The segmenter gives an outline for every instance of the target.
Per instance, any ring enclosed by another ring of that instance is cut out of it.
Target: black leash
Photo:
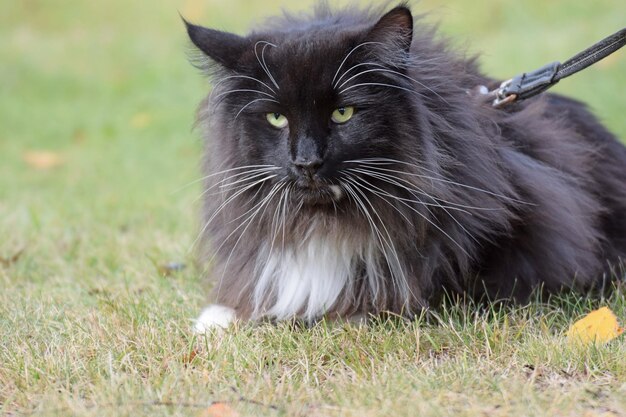
[[[479,87],[479,91],[488,101],[492,101],[492,105],[498,108],[516,101],[526,99],[536,95],[550,88],[560,80],[578,72],[597,62],[626,45],[626,27],[576,55],[562,64],[558,62],[551,63],[531,72],[524,73],[502,83],[497,89],[489,91],[483,86]]]

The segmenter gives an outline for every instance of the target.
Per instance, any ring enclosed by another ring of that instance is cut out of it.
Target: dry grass
[[[194,108],[208,87],[185,60],[186,43],[176,8],[197,21],[241,32],[256,16],[276,13],[278,2],[171,1],[167,4],[144,2],[82,2],[26,0],[4,4],[0,20],[0,307],[0,415],[200,415],[211,401],[226,401],[242,415],[440,416],[511,415],[607,416],[626,415],[626,342],[624,337],[604,346],[581,349],[567,345],[562,334],[572,320],[601,304],[610,306],[624,320],[626,312],[623,289],[606,301],[573,297],[500,310],[450,305],[437,315],[410,323],[395,319],[379,320],[367,326],[322,323],[310,329],[287,324],[237,327],[219,339],[197,340],[190,335],[189,324],[204,302],[199,270],[188,250],[197,230],[194,200],[201,190],[196,186],[181,188],[198,176],[199,141],[191,129]],[[434,0],[422,2],[421,10],[433,10],[445,22],[441,29],[488,53],[483,61],[486,70],[502,78],[572,54],[624,24],[624,8],[610,0],[591,3],[537,2],[505,5],[497,0],[470,6],[457,0],[444,6]],[[624,95],[615,93],[626,84],[626,60],[623,53],[559,86],[560,91],[587,99],[615,131],[625,138]],[[56,166],[45,168],[24,160],[24,153],[43,150],[55,154]],[[171,261],[186,263],[187,269],[163,277],[159,266]]]

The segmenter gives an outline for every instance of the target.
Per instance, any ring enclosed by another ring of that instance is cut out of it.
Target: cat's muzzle
[[[321,180],[317,177],[309,180],[299,178],[296,182],[297,198],[307,205],[322,205],[331,204],[342,199],[344,193],[341,187]]]

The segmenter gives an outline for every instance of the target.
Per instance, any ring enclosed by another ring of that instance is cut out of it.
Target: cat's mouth
[[[306,205],[314,206],[315,205],[325,205],[332,204],[342,199],[344,195],[344,191],[340,186],[331,184],[317,184],[313,185],[309,184],[306,186],[301,186],[298,184],[296,191],[297,198]]]

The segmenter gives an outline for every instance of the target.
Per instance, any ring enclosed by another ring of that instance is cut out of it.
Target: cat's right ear
[[[238,61],[248,46],[248,41],[244,38],[234,34],[207,28],[193,24],[181,17],[186,26],[187,32],[190,39],[194,45],[212,60],[229,69],[236,69]]]
[[[413,32],[413,17],[409,8],[404,5],[395,8],[384,15],[373,27],[368,33],[367,40],[377,42],[391,46],[399,46],[408,53],[412,42]]]

